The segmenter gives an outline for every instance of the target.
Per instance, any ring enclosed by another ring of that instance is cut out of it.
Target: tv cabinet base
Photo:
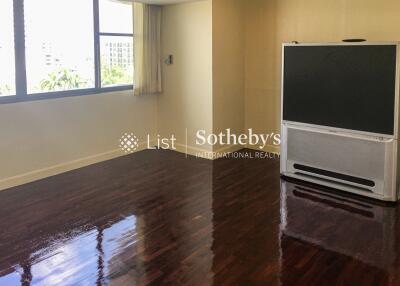
[[[284,176],[356,194],[384,201],[398,201],[398,195],[398,141],[394,139],[363,135],[347,132],[339,132],[326,129],[307,126],[301,126],[297,124],[283,123],[282,128],[281,173]]]

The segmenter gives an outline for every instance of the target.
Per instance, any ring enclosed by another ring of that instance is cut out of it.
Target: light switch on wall
[[[173,55],[168,55],[164,61],[166,65],[172,65],[174,61],[174,59]]]

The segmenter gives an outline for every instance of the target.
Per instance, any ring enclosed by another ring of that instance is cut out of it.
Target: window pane
[[[133,84],[133,37],[102,36],[100,40],[101,44],[101,75],[102,87]]]
[[[1,22],[0,29],[0,91],[0,97],[2,96],[15,95],[15,65],[14,42],[14,33],[13,29],[14,25],[13,20],[13,0],[1,0],[0,5],[0,18]]]
[[[133,28],[132,5],[130,4],[119,3],[111,0],[99,0],[99,7],[100,13],[99,17],[100,25],[100,32],[117,33],[133,33]]]
[[[26,42],[27,88],[29,93],[47,92],[88,88],[94,88],[94,46],[93,11],[92,0],[25,0],[25,20]]]

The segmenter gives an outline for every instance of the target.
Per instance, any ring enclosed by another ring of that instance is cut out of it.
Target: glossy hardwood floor
[[[106,162],[5,191],[0,192],[0,285],[218,285],[400,285],[400,228],[398,207],[292,182],[281,181],[279,175],[279,161],[275,159],[221,159],[213,162],[201,159],[187,158],[183,154],[167,151],[145,151]]]

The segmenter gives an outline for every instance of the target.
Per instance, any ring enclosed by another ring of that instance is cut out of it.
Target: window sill
[[[67,97],[71,97],[89,95],[112,92],[129,90],[133,90],[133,85],[122,85],[124,86],[119,86],[100,88],[81,89],[75,90],[62,91],[43,93],[30,94],[23,96],[16,96],[18,95],[0,97],[0,104],[8,104],[22,102],[26,102],[42,100],[55,99]]]

